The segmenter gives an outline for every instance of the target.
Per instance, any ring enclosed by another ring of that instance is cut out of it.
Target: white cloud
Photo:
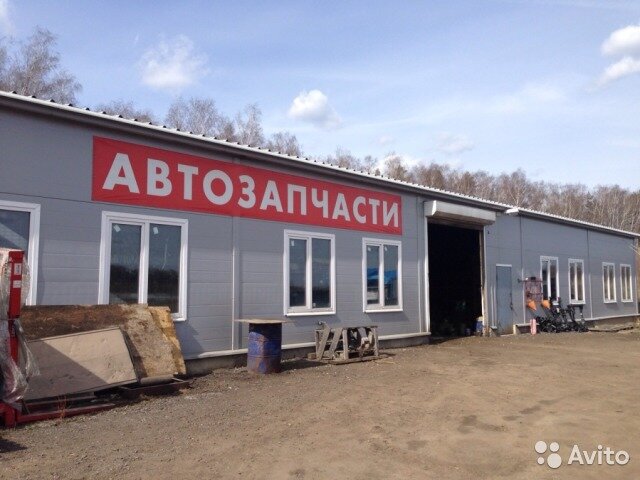
[[[0,0],[0,31],[8,34],[13,31],[13,27],[10,21],[9,14],[9,0]]]
[[[623,56],[620,60],[609,65],[600,76],[596,82],[597,87],[601,87],[619,79],[640,72],[640,25],[631,25],[614,31],[601,46],[601,51],[603,55],[616,56]]]
[[[293,100],[288,113],[291,118],[302,121],[308,122],[319,128],[326,129],[334,129],[339,127],[342,122],[336,111],[329,103],[328,98],[324,93],[319,90],[312,90],[308,92],[303,91]]]
[[[448,155],[458,155],[466,151],[472,150],[476,145],[467,137],[468,136],[455,134],[447,132],[443,132],[438,135],[436,141],[436,149],[441,152]]]
[[[615,63],[608,66],[598,80],[598,85],[603,86],[611,82],[632,74],[640,72],[640,59],[636,59],[632,57],[628,56]]]
[[[163,39],[157,46],[149,49],[145,52],[140,62],[142,73],[142,82],[150,87],[159,89],[178,90],[195,83],[207,73],[206,64],[206,56],[195,52],[193,42],[187,37],[182,34],[168,41]]]
[[[605,55],[625,55],[640,56],[640,25],[631,25],[614,31],[605,42],[601,45],[601,52]]]

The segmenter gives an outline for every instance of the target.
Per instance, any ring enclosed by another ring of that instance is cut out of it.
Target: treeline
[[[231,118],[219,111],[213,99],[192,97],[187,99],[179,96],[170,106],[163,120],[159,120],[151,110],[137,108],[133,102],[127,102],[119,100],[97,105],[96,109],[112,115],[120,115],[126,118],[133,118],[142,121],[165,125],[171,128],[176,128],[182,131],[211,136],[244,145],[264,148],[294,156],[303,156],[302,149],[295,135],[285,131],[273,133],[269,138],[264,133],[262,125],[262,112],[256,104],[250,104]]]
[[[640,190],[629,190],[616,185],[602,185],[591,188],[579,183],[564,184],[550,181],[529,179],[522,169],[498,175],[493,175],[485,171],[471,172],[436,163],[422,164],[408,169],[397,155],[389,155],[384,164],[383,173],[393,178],[520,207],[608,226],[619,229],[640,233]]]
[[[579,183],[565,184],[528,178],[523,170],[494,175],[484,171],[471,172],[441,164],[433,163],[408,166],[400,155],[391,153],[381,160],[372,156],[356,157],[347,150],[338,148],[334,154],[316,159],[344,167],[387,176],[396,179],[521,207],[640,233],[640,190],[631,191],[617,186],[599,186],[591,188]],[[304,152],[295,135],[285,131],[266,136],[262,126],[262,113],[256,104],[250,104],[231,117],[219,111],[214,100],[207,98],[178,98],[172,103],[164,117],[160,118],[149,109],[139,108],[131,101],[117,100],[96,105],[95,110],[148,122],[159,123],[185,131],[213,136],[246,145],[260,147],[295,156],[303,156]],[[82,87],[75,77],[61,67],[59,54],[55,50],[55,36],[46,29],[37,28],[31,37],[22,42],[14,42],[0,38],[0,89],[43,98],[50,98],[62,103],[74,103]]]

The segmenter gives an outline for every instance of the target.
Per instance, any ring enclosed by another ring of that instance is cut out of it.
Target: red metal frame
[[[15,330],[15,319],[19,318],[20,314],[22,285],[22,276],[24,256],[24,251],[9,251],[9,266],[10,270],[9,281],[9,289],[8,308],[7,315],[8,319],[9,345],[9,351],[12,359],[17,363],[18,361],[18,339]],[[5,428],[15,426],[18,420],[19,412],[8,404],[0,403],[0,410],[3,414]]]
[[[10,284],[7,317],[8,317],[9,343],[10,354],[13,360],[18,364],[19,356],[19,349],[18,338],[15,329],[15,320],[20,317],[22,286],[22,280],[24,260],[24,251],[9,251]],[[61,418],[113,408],[115,405],[111,403],[96,405],[67,408],[59,408],[51,410],[24,414],[6,403],[0,402],[0,416],[6,428],[13,428],[18,424],[41,420]]]

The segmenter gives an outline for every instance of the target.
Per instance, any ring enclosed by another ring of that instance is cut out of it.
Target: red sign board
[[[279,173],[268,170],[99,137],[93,137],[93,166],[92,199],[97,201],[252,218],[275,221],[396,234],[402,234],[401,196],[323,181],[307,177]]]

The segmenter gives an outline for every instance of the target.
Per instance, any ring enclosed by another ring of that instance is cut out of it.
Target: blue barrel
[[[249,323],[248,345],[247,370],[254,373],[264,374],[277,373],[281,371],[281,366],[282,324],[259,324]]]

